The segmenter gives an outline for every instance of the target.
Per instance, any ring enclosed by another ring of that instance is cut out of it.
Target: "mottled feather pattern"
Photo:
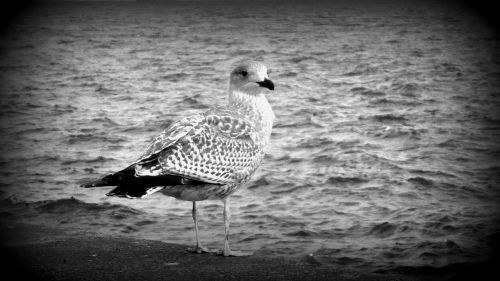
[[[210,129],[214,130],[208,126],[210,128],[205,130],[200,134],[192,136],[187,136],[175,144],[171,149],[163,151],[159,156],[158,160],[163,169],[163,173],[170,173],[181,174],[194,179],[201,180],[212,183],[226,184],[235,182],[235,172],[244,171],[252,168],[253,164],[261,158],[260,156],[263,152],[252,142],[250,138],[229,138],[221,134],[212,134]]]
[[[235,118],[229,114],[221,115],[207,114],[206,119],[208,125],[213,126],[216,132],[230,138],[249,137],[252,129],[250,122],[244,119],[240,118]]]
[[[195,115],[193,116],[187,117],[176,122],[169,126],[168,128],[155,138],[142,155],[138,159],[136,163],[144,162],[147,161],[156,154],[161,151],[168,147],[187,134],[201,121],[205,118],[201,115]]]
[[[174,174],[209,183],[223,185],[241,184],[248,180],[260,163],[264,155],[263,148],[252,138],[253,130],[251,123],[240,114],[232,110],[221,108],[216,108],[188,122],[181,122],[174,124],[175,128],[170,128],[164,132],[178,133],[174,138],[163,133],[147,151],[143,160],[139,160],[136,169],[136,175],[140,176],[151,175]],[[177,132],[183,132],[182,136]],[[177,141],[172,142],[175,137]],[[220,189],[225,193],[224,189]]]

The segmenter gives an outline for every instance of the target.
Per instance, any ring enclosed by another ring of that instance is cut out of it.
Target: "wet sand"
[[[185,251],[187,246],[165,243],[158,241],[98,235],[84,232],[76,235],[63,230],[36,225],[9,223],[0,224],[2,244],[1,248],[2,264],[5,280],[205,280],[432,280],[431,276],[421,277],[366,273],[346,269],[339,266],[321,264],[311,257],[293,259],[289,258],[254,256],[244,257],[225,257],[208,254],[192,254]]]
[[[3,280],[347,280],[469,280],[474,277],[480,280],[494,280],[499,276],[491,270],[494,264],[484,264],[472,267],[468,265],[461,268],[448,268],[438,272],[434,271],[427,274],[407,272],[394,274],[362,272],[346,268],[341,265],[325,265],[311,256],[300,258],[269,257],[261,256],[235,257],[225,257],[209,254],[191,254],[186,251],[187,246],[165,243],[159,241],[100,235],[84,231],[78,234],[63,229],[4,221],[0,225],[1,252]]]

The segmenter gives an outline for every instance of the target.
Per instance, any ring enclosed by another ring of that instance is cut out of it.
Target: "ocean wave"
[[[42,213],[55,213],[59,214],[73,212],[77,211],[96,212],[123,210],[132,214],[141,214],[142,212],[126,206],[107,203],[98,204],[96,203],[87,203],[72,197],[53,200],[47,200],[31,202],[27,202],[19,199],[16,197],[9,197],[1,201],[4,211],[13,210],[18,210],[22,209],[25,210],[31,209],[36,210]]]
[[[182,105],[182,107],[188,107],[198,109],[204,109],[209,107],[200,101],[201,97],[201,95],[199,94],[197,94],[193,96],[188,96],[183,98],[180,102],[177,103],[180,105]]]
[[[288,59],[289,62],[294,64],[298,64],[304,61],[310,60],[315,61],[317,61],[316,57],[308,56],[302,56],[298,57],[295,57]]]
[[[190,75],[182,72],[179,73],[176,73],[164,75],[161,78],[161,79],[172,82],[176,82],[183,81]]]
[[[407,181],[410,183],[416,184],[416,185],[428,188],[433,187],[435,186],[433,181],[429,179],[422,177],[412,177],[407,179]]]
[[[313,231],[309,230],[302,229],[302,230],[293,231],[291,232],[283,233],[284,236],[301,237],[314,237],[319,236],[319,234]]]
[[[461,141],[458,139],[448,139],[448,140],[441,142],[440,142],[436,145],[439,147],[448,147],[453,148],[460,147],[461,145]]]
[[[67,139],[65,141],[66,143],[71,145],[83,142],[95,142],[112,143],[114,144],[127,141],[126,140],[126,139],[122,137],[106,135],[96,134],[87,134],[83,133],[85,134],[73,134],[69,135]]]
[[[393,122],[400,123],[404,123],[408,121],[409,120],[405,117],[400,115],[390,114],[377,114],[379,115],[375,115],[368,117],[371,119],[378,122],[385,123],[395,123]],[[360,118],[363,119],[365,118]]]
[[[416,83],[408,82],[410,83],[401,83],[397,82],[392,84],[390,88],[391,92],[395,93],[402,96],[410,97],[415,98],[413,97],[417,97],[421,94],[419,93],[422,92],[426,90],[426,88]]]
[[[112,118],[106,117],[100,117],[96,118],[92,118],[90,121],[96,124],[100,124],[113,126],[117,126],[121,125],[119,124],[111,119]]]
[[[313,137],[311,138],[303,139],[299,141],[296,147],[301,148],[310,148],[328,146],[332,145],[334,142],[333,140],[327,137]]]
[[[294,183],[290,182],[291,183],[286,183],[280,186],[276,187],[273,188],[270,192],[270,194],[278,195],[281,194],[292,194],[297,191],[305,189],[306,191],[311,190],[312,186],[308,184],[296,185]]]
[[[113,95],[118,94],[117,92],[113,90],[108,88],[101,84],[98,84],[97,89],[96,87],[95,92],[100,93],[98,94]]]
[[[395,233],[398,226],[394,224],[387,222],[383,222],[372,227],[370,230],[367,234],[368,235],[374,236],[380,238],[386,238],[391,236]]]
[[[407,199],[416,200],[422,199],[422,197],[416,192],[403,192],[396,195],[399,196],[399,197]]]
[[[359,64],[352,70],[348,72],[343,74],[343,76],[354,76],[369,75],[374,74],[378,72],[378,69],[375,67],[368,64]]]
[[[248,184],[246,188],[250,189],[254,189],[260,187],[270,185],[271,183],[272,182],[268,181],[266,176],[263,176],[254,181],[252,181]]]
[[[371,105],[382,106],[404,106],[413,107],[421,105],[423,103],[416,101],[412,101],[398,100],[383,98],[382,99],[378,99],[372,100],[369,102]]]
[[[293,120],[283,121],[279,120],[274,124],[273,128],[295,128],[308,127],[312,126],[318,128],[324,128],[326,125],[317,120],[314,116],[314,114],[307,114],[298,120]],[[296,115],[299,116],[303,116],[301,115]]]
[[[359,177],[350,177],[334,176],[330,176],[326,181],[326,183],[334,185],[339,184],[359,184],[368,182],[369,180],[365,178]]]
[[[437,170],[432,170],[414,169],[408,169],[408,172],[420,175],[425,175],[438,177],[455,178],[458,176],[452,174]]]
[[[293,78],[298,76],[298,73],[297,72],[289,71],[290,72],[286,72],[278,74],[278,77],[281,78]]]
[[[332,155],[319,154],[321,155],[317,155],[313,156],[312,161],[314,163],[332,163],[338,161],[337,157],[336,157]]]
[[[266,154],[266,157],[269,157],[275,161],[284,162],[288,164],[301,162],[305,160],[302,158],[293,157],[289,155],[285,155],[273,158],[273,156],[269,154]]]
[[[101,213],[105,212],[116,213],[120,213],[124,214],[128,217],[135,215],[142,214],[143,212],[126,206],[107,203],[98,204],[96,203],[87,203],[77,199],[73,197],[72,198],[45,201],[30,203],[27,204],[34,207],[37,210],[43,213],[59,214],[63,214],[72,213],[83,211],[88,215],[91,213]]]
[[[9,214],[18,221],[29,221],[33,218],[39,218],[37,221],[43,218],[44,221],[56,220],[58,223],[62,223],[69,227],[74,225],[76,229],[84,225],[99,225],[102,227],[110,229],[120,221],[126,221],[138,226],[143,226],[157,223],[151,217],[145,218],[144,212],[127,206],[108,203],[87,203],[73,197],[60,199],[30,202],[26,202],[13,198],[8,198],[3,200],[1,206],[0,213]],[[123,227],[129,226],[124,224]]]
[[[383,130],[379,131],[376,131],[367,135],[372,135],[376,137],[379,137],[387,139],[391,138],[406,137],[410,139],[420,139],[421,135],[428,131],[425,129],[421,129],[419,130],[411,128],[406,127],[388,126]],[[406,148],[404,149],[412,149],[415,147],[411,146]]]
[[[97,44],[93,46],[94,48],[99,49],[112,49],[113,47],[114,46],[108,43],[100,43],[102,44]]]
[[[437,71],[448,74],[457,75],[455,76],[460,76],[462,75],[462,71],[460,67],[457,65],[453,63],[447,62],[439,64],[438,64],[434,66],[434,70]]]
[[[386,93],[380,91],[376,91],[368,89],[364,87],[355,87],[351,89],[351,93],[352,92],[357,95],[361,95],[367,97],[381,97],[386,95]]]
[[[270,225],[268,224],[270,223],[274,223],[282,228],[305,228],[307,224],[307,223],[302,220],[302,218],[289,215],[284,217],[272,215],[258,215],[260,216],[252,215],[244,215],[245,218],[251,218],[255,219],[258,218],[264,224]]]
[[[77,163],[84,163],[88,164],[97,163],[103,163],[108,161],[112,161],[116,160],[113,158],[109,158],[101,156],[98,156],[98,157],[90,159],[77,159],[65,160],[61,162],[61,165],[71,165]]]
[[[51,112],[52,115],[57,115],[61,114],[72,113],[79,109],[78,108],[72,105],[68,104],[55,104],[52,109]]]
[[[329,259],[332,263],[340,264],[341,265],[345,265],[362,264],[366,263],[366,260],[362,258],[358,257],[342,256],[340,257],[336,257]]]

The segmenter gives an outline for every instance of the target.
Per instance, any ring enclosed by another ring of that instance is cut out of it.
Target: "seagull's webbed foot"
[[[253,253],[248,251],[234,251],[236,250],[223,251],[219,250],[218,256],[219,255],[227,257],[238,257],[249,256],[253,255]]]
[[[222,251],[215,249],[210,249],[202,246],[199,246],[195,247],[190,247],[185,250],[191,253],[200,254],[207,253],[214,254],[218,254]]]
[[[199,254],[206,253],[218,254],[220,250],[216,250],[205,248],[207,247],[202,246],[199,240],[198,229],[198,212],[196,206],[196,201],[193,201],[193,205],[192,214],[195,226],[196,240],[196,247],[191,247],[186,249],[188,252],[193,253]]]

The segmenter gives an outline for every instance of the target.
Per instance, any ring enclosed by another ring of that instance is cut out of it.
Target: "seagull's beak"
[[[274,85],[272,81],[266,78],[263,81],[259,82],[256,83],[259,84],[260,87],[264,87],[270,90],[274,90]]]

